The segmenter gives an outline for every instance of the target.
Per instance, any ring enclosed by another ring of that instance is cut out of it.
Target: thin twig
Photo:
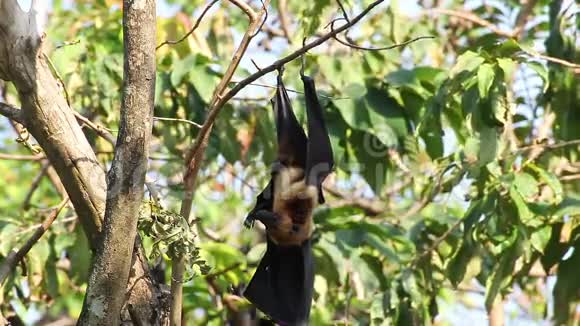
[[[255,59],[250,59],[250,60],[256,69],[256,70],[260,71],[261,69],[258,65],[254,60]]]
[[[521,37],[523,31],[530,15],[532,13],[533,9],[538,1],[536,0],[529,0],[525,1],[521,1],[524,2],[522,7],[516,19],[516,22],[515,27],[513,32],[514,36],[519,37]]]
[[[434,8],[425,12],[425,14],[430,14],[428,13],[446,15],[463,19],[487,28],[497,35],[504,36],[510,38],[514,37],[514,32],[507,32],[500,29],[496,26],[490,22],[470,12],[461,11],[448,9],[438,8]]]
[[[556,114],[548,109],[544,114],[543,121],[537,129],[537,133],[532,142],[532,143],[536,144],[540,144],[542,140],[546,139],[552,131],[552,127],[556,119]],[[541,146],[537,146],[530,150],[526,162],[531,162],[536,160],[542,153],[546,148]]]
[[[550,144],[546,143],[542,144],[535,144],[522,147],[518,148],[517,152],[524,152],[533,149],[533,148],[542,147],[547,150],[551,150],[558,149],[564,147],[578,145],[580,145],[580,139],[575,139],[577,140],[573,140],[561,142]]]
[[[260,0],[260,1],[262,5],[262,12],[264,15],[264,17],[261,24],[260,25],[256,30],[254,34],[250,37],[253,38],[262,30],[262,29],[266,22],[268,18],[268,11],[266,5],[263,0]]]
[[[368,199],[360,197],[345,193],[333,187],[324,184],[324,190],[334,196],[343,200],[333,204],[334,207],[349,206],[353,206],[362,209],[366,215],[371,216],[376,216],[384,212],[386,208],[385,203],[380,200],[376,199]]]
[[[256,13],[248,4],[243,1],[237,0],[227,0],[230,2],[235,5],[243,11],[248,17],[250,21],[250,22],[254,22],[257,18],[256,19],[257,15]]]
[[[445,168],[439,175],[437,182],[433,189],[429,193],[429,194],[423,197],[420,201],[415,203],[408,211],[396,217],[401,220],[404,220],[418,213],[429,204],[442,189],[443,179],[444,175],[453,168],[456,168],[457,166],[454,162]]]
[[[580,174],[575,174],[573,175],[568,175],[559,177],[559,180],[562,181],[570,181],[579,180],[580,178]]]
[[[228,272],[236,269],[240,267],[241,265],[241,263],[236,263],[222,270],[209,274],[204,277],[207,279],[214,279],[217,277],[227,273]]]
[[[377,51],[390,50],[396,48],[402,47],[420,40],[425,39],[433,39],[436,37],[432,36],[420,36],[404,42],[388,46],[376,48],[366,47],[360,46],[355,44],[351,42],[347,42],[338,38],[339,37],[335,36],[334,39],[341,44],[351,48],[359,50],[372,51]]]
[[[530,50],[523,50],[525,53],[531,56],[536,58],[545,60],[550,62],[559,64],[566,67],[571,68],[573,69],[574,73],[579,74],[580,72],[580,64],[576,64],[562,59],[549,56],[541,54],[537,52]]]
[[[163,42],[156,47],[156,50],[160,48],[165,45],[174,45],[182,42],[194,32],[200,24],[205,15],[213,5],[219,1],[220,0],[212,0],[211,2],[207,4],[200,15],[197,19],[193,27],[183,36],[180,39],[176,40],[167,40]]]
[[[278,13],[280,25],[282,33],[282,37],[283,35],[287,40],[290,45],[292,43],[289,30],[289,25],[288,16],[287,9],[288,11],[287,4],[287,0],[279,0],[278,3]]]
[[[209,239],[214,242],[224,242],[224,239],[215,231],[208,228],[200,224],[198,224],[198,228],[201,234],[202,234]]]
[[[100,136],[112,145],[115,146],[116,140],[114,136],[105,128],[99,125],[94,123],[79,113],[75,111],[73,111],[76,118],[84,123],[91,128]],[[145,184],[156,201],[160,201],[160,197],[159,192],[156,188],[156,185],[151,181],[146,179]],[[178,119],[174,119],[174,120],[182,122],[190,123],[195,125],[195,123],[188,120]],[[171,118],[162,118],[154,117],[154,119],[167,120]]]
[[[61,43],[63,44],[57,45],[55,49],[59,49],[63,48],[67,46],[75,45],[80,43],[80,40],[76,40],[72,41],[69,41]]]
[[[47,218],[42,224],[18,251],[12,250],[4,260],[2,265],[0,267],[0,286],[12,271],[17,264],[25,257],[30,250],[38,241],[47,230],[68,202],[70,198],[66,197],[58,206]]]
[[[76,118],[80,121],[88,126],[95,131],[98,135],[102,137],[110,143],[114,145],[115,145],[116,141],[115,137],[105,128],[99,125],[94,123],[90,120],[79,113],[73,110],[73,112]]]
[[[333,100],[343,100],[350,99],[350,97],[336,97],[328,96],[317,92],[317,96]],[[262,88],[276,89],[277,87],[276,86],[258,83],[251,83],[246,86],[264,87]],[[286,91],[293,93],[298,94],[304,95],[304,93],[290,88],[286,88]],[[240,83],[243,81],[232,81],[229,83],[236,84]],[[245,100],[242,98],[235,98],[235,97],[231,99],[234,100]],[[263,99],[270,100],[267,98],[259,98],[259,100],[265,100]]]
[[[233,101],[237,101],[254,102],[269,101],[270,99],[271,98],[266,96],[263,96],[259,97],[236,97],[232,98]]]
[[[17,236],[28,233],[35,230],[43,225],[42,223],[39,223],[26,228],[16,232],[14,235]],[[52,225],[56,225],[70,222],[74,221],[78,219],[78,215],[74,215],[59,220],[52,223]]]
[[[181,122],[189,124],[199,128],[203,127],[199,124],[190,120],[184,119],[175,118],[157,117],[153,117],[154,120],[163,121]]]
[[[410,266],[414,266],[417,262],[424,258],[432,252],[435,251],[440,244],[448,238],[451,233],[461,225],[464,220],[463,218],[460,218],[448,229],[439,237],[434,241],[430,247],[414,258],[410,265]]]
[[[47,173],[50,166],[50,162],[46,161],[45,160],[42,164],[41,171],[35,176],[27,193],[23,202],[22,207],[25,211],[26,210],[30,208],[30,201],[34,193],[40,184],[43,178]]]
[[[54,77],[59,81],[63,89],[65,96],[66,102],[70,109],[71,105],[69,94],[63,79],[62,78],[56,68],[47,54],[43,53],[44,57],[46,61],[49,65]]]
[[[348,15],[341,1],[340,0],[336,0],[342,12],[343,16],[344,19],[348,22],[350,22]]]
[[[27,161],[39,161],[45,158],[46,157],[42,154],[36,155],[28,155],[14,154],[10,154],[0,153],[0,160],[6,160]]]

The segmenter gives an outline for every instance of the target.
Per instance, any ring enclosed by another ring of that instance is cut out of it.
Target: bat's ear
[[[308,121],[308,138],[306,171],[307,183],[313,185],[320,187],[324,180],[332,170],[334,166],[334,162],[332,149],[327,129],[325,124],[321,106],[318,100],[314,80],[310,77],[300,74],[304,84],[304,88]]]
[[[306,168],[307,138],[305,133],[298,121],[292,109],[291,103],[282,80],[282,70],[279,71],[276,94],[273,103],[273,107],[277,131],[278,149],[278,160],[283,164],[287,166],[298,166],[302,168]]]

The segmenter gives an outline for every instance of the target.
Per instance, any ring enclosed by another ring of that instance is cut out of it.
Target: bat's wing
[[[318,100],[314,80],[309,76],[301,75],[304,84],[304,88],[308,121],[308,138],[306,172],[306,183],[317,186],[320,194],[320,203],[325,202],[322,196],[321,185],[325,178],[331,173],[334,166],[334,162],[332,149],[327,129],[325,124],[321,106]]]
[[[282,80],[282,74],[279,73],[277,83],[277,89],[273,105],[277,132],[278,148],[278,159],[281,164],[285,166],[298,166],[302,168],[306,167],[307,143],[307,138],[305,133],[298,121],[292,109],[291,103]]]
[[[256,307],[279,323],[289,325],[307,325],[313,293],[314,271],[314,261],[311,244],[311,240],[307,240],[300,246],[280,247],[268,239],[267,250],[258,267],[244,294]]]
[[[257,197],[256,205],[248,214],[244,221],[244,225],[249,228],[253,227],[254,221],[257,220],[265,220],[261,216],[261,212],[272,212],[273,208],[274,184],[273,180],[271,180],[266,187]]]

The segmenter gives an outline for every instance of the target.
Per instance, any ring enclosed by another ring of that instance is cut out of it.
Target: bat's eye
[[[293,232],[298,232],[299,230],[299,225],[295,224],[293,224],[292,229]]]

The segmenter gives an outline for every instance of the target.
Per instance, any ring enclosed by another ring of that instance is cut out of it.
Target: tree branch
[[[40,183],[44,177],[47,173],[49,168],[50,168],[50,164],[48,161],[44,161],[42,164],[41,170],[35,177],[32,182],[28,192],[27,193],[23,202],[22,207],[25,211],[26,210],[30,208],[30,201],[34,193],[40,184]]]
[[[167,40],[163,42],[156,47],[156,50],[160,48],[165,45],[174,45],[179,43],[183,41],[193,33],[198,27],[206,14],[213,5],[219,1],[220,0],[212,0],[211,2],[207,4],[205,8],[202,11],[200,15],[197,19],[194,25],[184,36],[179,39],[174,41],[170,40]]]
[[[194,126],[198,128],[200,128],[203,126],[199,124],[190,120],[184,119],[175,118],[157,117],[153,117],[154,120],[162,121],[166,121],[181,122],[189,124]]]
[[[0,102],[0,114],[6,117],[11,120],[15,121],[21,124],[24,124],[24,120],[20,109],[12,105],[6,103]]]
[[[533,57],[540,59],[545,60],[549,62],[556,63],[566,67],[571,68],[575,74],[580,74],[580,64],[576,64],[562,59],[545,55],[539,53],[534,51],[528,50],[524,50],[525,53]]]
[[[190,150],[187,157],[187,168],[185,176],[186,181],[191,179],[190,175],[196,175],[200,162],[201,154],[207,146],[207,139],[214,122],[222,107],[234,96],[245,87],[249,85],[261,77],[280,68],[284,65],[296,59],[310,50],[320,45],[359,22],[364,17],[374,8],[385,0],[377,0],[371,4],[349,22],[305,45],[287,56],[276,61],[270,65],[251,75],[240,81],[237,85],[221,96],[216,97],[210,106],[210,110],[206,121],[198,134],[194,144]],[[224,86],[220,85],[217,89],[223,93]]]
[[[342,199],[342,201],[339,201],[338,205],[341,206],[347,205],[356,207],[362,209],[366,215],[371,216],[376,216],[384,212],[386,208],[384,203],[380,200],[374,199],[376,200],[358,197],[345,193],[333,187],[324,184],[324,190],[336,197]]]
[[[487,28],[497,35],[504,36],[508,38],[511,38],[515,36],[513,32],[507,32],[500,29],[496,26],[490,22],[470,12],[440,8],[432,8],[434,9],[426,10],[425,14],[433,13],[432,14],[446,15],[455,17],[463,19],[471,22],[483,27]]]
[[[234,53],[233,57],[222,79],[215,90],[209,106],[211,108],[215,107],[220,102],[223,93],[234,74],[251,41],[263,25],[262,16],[267,15],[267,10],[270,0],[263,1],[263,7],[259,14],[255,15],[249,15],[250,19],[249,25],[238,47]],[[180,214],[186,218],[191,226],[194,218],[191,214],[195,180],[200,167],[203,156],[203,151],[190,150],[186,158],[185,163],[186,169],[184,179],[184,197],[181,204]],[[183,258],[174,256],[172,270],[171,295],[170,322],[172,326],[181,326],[183,279],[185,268]],[[207,147],[209,132],[213,125],[215,118],[207,120],[202,127],[196,139],[196,144],[199,144],[198,148],[203,144],[203,148]],[[198,240],[199,233],[196,226],[192,226],[192,230]]]
[[[375,48],[367,47],[360,46],[352,42],[347,42],[342,40],[338,38],[338,35],[336,35],[332,38],[341,44],[346,46],[357,50],[372,51],[377,51],[390,50],[396,48],[402,47],[406,45],[410,44],[423,39],[434,39],[434,36],[422,36],[414,38],[405,42],[388,46]],[[346,18],[346,12],[344,12],[345,18],[341,18],[333,20],[330,24],[331,31],[335,30],[334,29],[334,24],[337,20],[344,19],[348,22],[348,18]],[[340,0],[339,3],[340,5]],[[341,7],[342,9],[342,4]]]
[[[0,267],[0,285],[2,285],[6,278],[12,271],[17,264],[25,257],[30,250],[38,241],[45,233],[68,202],[70,198],[66,197],[53,211],[42,224],[38,227],[34,233],[18,251],[11,251],[5,259]]]
[[[287,10],[288,10],[287,4],[287,0],[279,0],[278,3],[278,13],[280,25],[282,33],[282,37],[283,36],[287,39],[289,44],[293,43],[292,42],[289,30],[289,24],[290,24]]]
[[[45,158],[46,157],[42,154],[36,155],[30,155],[10,154],[0,153],[0,160],[6,160],[27,161],[39,161]]]
[[[529,17],[538,1],[536,0],[524,0],[522,7],[516,19],[515,27],[513,33],[517,37],[521,37],[521,36]]]
[[[257,20],[258,16],[254,10],[246,3],[240,0],[227,0],[239,8],[248,16],[249,20],[251,23]]]

